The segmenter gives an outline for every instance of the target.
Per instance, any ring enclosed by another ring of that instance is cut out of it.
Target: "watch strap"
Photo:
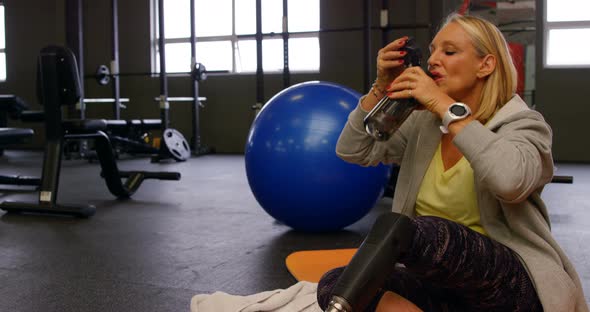
[[[445,134],[449,133],[448,126],[453,122],[465,119],[466,118],[471,115],[471,111],[470,109],[466,104],[457,102],[450,105],[442,120],[442,124],[440,127],[441,132]],[[454,106],[458,106],[462,107],[465,111],[463,115],[457,115],[452,112],[452,109]]]

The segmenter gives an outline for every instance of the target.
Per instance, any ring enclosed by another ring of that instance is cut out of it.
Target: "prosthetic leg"
[[[395,213],[387,213],[378,217],[372,228],[347,267],[339,278],[333,290],[333,296],[325,312],[355,312],[364,310],[378,292],[400,257],[404,253],[410,248],[415,232],[415,226],[407,216]]]

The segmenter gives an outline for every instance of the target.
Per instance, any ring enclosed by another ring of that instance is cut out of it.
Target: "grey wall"
[[[19,0],[6,2],[7,58],[8,81],[0,84],[0,92],[19,95],[35,108],[39,108],[34,93],[36,55],[43,46],[49,44],[65,44],[64,0]],[[208,79],[200,84],[200,94],[207,97],[206,107],[201,110],[201,120],[202,142],[220,152],[229,153],[242,153],[250,126],[255,114],[251,108],[256,102],[256,75],[239,75],[209,75]],[[319,74],[293,74],[291,84],[311,80],[324,80],[342,84],[362,92],[366,89],[363,77],[364,61],[363,31],[323,32],[320,37],[321,53],[321,69]],[[148,0],[119,0],[120,72],[150,72],[150,9]],[[85,1],[84,8],[84,68],[87,75],[93,73],[98,65],[109,63],[111,46],[110,1]],[[122,118],[159,118],[158,105],[152,99],[159,94],[158,77],[121,77],[121,96],[132,99],[127,109],[122,112]],[[321,28],[332,29],[363,27],[363,0],[321,0]],[[429,23],[429,0],[418,1],[389,1],[392,11],[391,22],[396,24]],[[178,129],[188,138],[191,134],[190,107],[189,103],[174,103],[171,110],[171,126]],[[190,80],[186,77],[169,77],[169,96],[191,96]],[[281,74],[267,74],[264,79],[265,100],[283,89]],[[97,86],[92,79],[85,79],[85,97],[111,97],[110,87]],[[389,32],[388,38],[396,38],[407,34],[415,36],[425,45],[430,37],[428,29],[403,29]],[[111,118],[112,114],[110,106],[90,104],[87,111],[87,117]],[[381,45],[381,30],[374,30],[372,34],[372,48],[371,67],[374,74],[374,56]],[[378,25],[380,1],[372,1],[372,25]],[[39,132],[32,147],[42,147],[42,126],[26,124]],[[15,126],[21,126],[19,122],[11,122]]]
[[[549,69],[543,68],[543,62],[544,56],[542,47],[543,37],[542,31],[537,31],[536,68],[536,101],[537,109],[541,112],[552,127],[554,136],[553,143],[554,158],[561,161],[582,162],[590,162],[590,143],[587,137],[590,132],[590,124],[589,120],[590,112],[590,68],[580,69]],[[536,0],[537,16],[537,30],[543,29],[543,0]],[[589,38],[580,38],[581,41]]]
[[[23,0],[17,1],[5,1],[5,12],[7,67],[7,81],[0,84],[0,92],[19,95],[34,107],[38,109],[34,88],[37,53],[47,44],[61,44],[65,43],[64,20],[65,9],[63,0],[55,1]],[[37,132],[42,132],[42,125],[34,124],[25,125],[32,128]],[[35,136],[35,145],[39,147],[42,143],[42,136]],[[14,126],[19,126],[19,123],[13,123]]]

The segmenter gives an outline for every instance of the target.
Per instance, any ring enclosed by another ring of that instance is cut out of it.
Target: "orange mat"
[[[290,273],[299,281],[305,281],[317,283],[325,272],[335,268],[347,265],[358,249],[332,249],[330,250],[312,250],[293,252],[286,259],[286,265]],[[388,296],[387,303],[390,306],[395,307],[396,311],[413,312],[423,312],[411,302],[404,298],[392,292],[388,292],[384,296]]]
[[[319,250],[311,250],[292,252],[286,259],[286,265],[289,272],[299,281],[318,282],[323,275],[325,273],[331,269],[347,265],[350,261],[357,250],[356,247],[352,249],[341,249]]]

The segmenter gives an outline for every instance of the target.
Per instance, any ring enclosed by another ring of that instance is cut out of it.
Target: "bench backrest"
[[[37,94],[40,102],[46,109],[50,106],[68,106],[75,105],[79,100],[81,96],[80,81],[77,63],[72,51],[65,47],[51,45],[42,49],[38,58]]]

